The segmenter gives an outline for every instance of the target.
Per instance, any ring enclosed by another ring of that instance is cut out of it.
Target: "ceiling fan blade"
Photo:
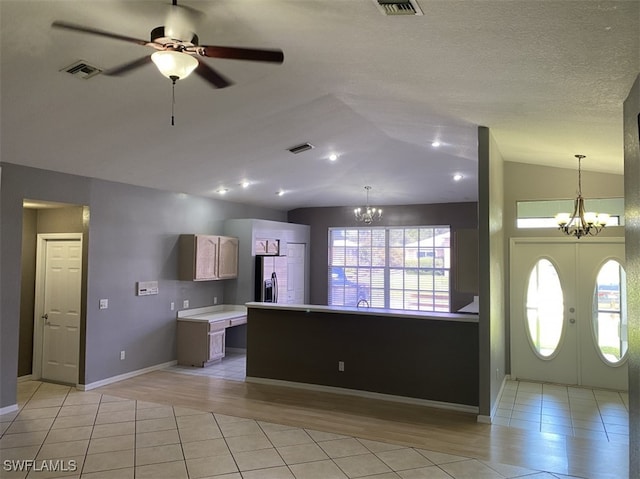
[[[133,70],[143,66],[151,62],[151,58],[148,54],[147,56],[143,57],[121,65],[104,71],[103,74],[110,76],[120,76],[128,73]]]
[[[232,82],[221,75],[211,67],[202,62],[198,62],[200,63],[194,72],[217,88],[224,88],[229,86],[233,84]]]
[[[55,28],[65,29],[78,32],[91,34],[138,44],[139,45],[146,46],[149,42],[146,40],[138,39],[93,28],[60,21],[54,21],[51,26]]]
[[[279,50],[273,50],[255,49],[231,47],[213,46],[202,46],[198,49],[207,57],[243,60],[268,62],[277,63],[282,63],[284,59],[283,51]]]

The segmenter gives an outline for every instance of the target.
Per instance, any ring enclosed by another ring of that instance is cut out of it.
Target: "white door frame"
[[[46,250],[47,241],[56,240],[79,240],[82,249],[83,233],[46,233],[37,235],[36,258],[35,289],[33,344],[32,373],[33,379],[41,379],[42,371],[42,353],[44,324],[42,320],[42,314],[44,306],[45,280]],[[79,378],[76,378],[76,386],[78,383]]]

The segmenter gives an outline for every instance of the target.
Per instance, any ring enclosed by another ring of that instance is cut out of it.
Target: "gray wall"
[[[21,263],[20,316],[19,345],[18,377],[25,376],[32,373],[33,338],[35,291],[36,254],[37,221],[38,209],[24,209],[23,220]]]
[[[23,198],[88,206],[90,211],[89,234],[84,241],[88,248],[86,301],[82,324],[86,329],[86,360],[80,383],[87,384],[175,359],[175,312],[169,306],[173,300],[178,308],[184,299],[189,299],[191,307],[211,305],[214,296],[223,299],[225,283],[233,280],[197,283],[177,281],[177,238],[180,233],[221,234],[224,221],[230,218],[260,218],[278,221],[286,220],[286,212],[252,206],[138,187],[3,163],[0,189],[2,226],[0,233],[0,386],[0,408],[15,404],[18,366],[18,351],[20,316],[21,266]],[[158,296],[138,297],[134,294],[136,281],[159,280]],[[109,309],[98,310],[100,298],[109,299]],[[121,349],[127,352],[125,361],[118,360]]]
[[[504,274],[506,266],[504,251],[505,234],[503,209],[504,205],[504,161],[488,128],[479,126],[478,133],[479,190],[479,239],[480,261],[479,268],[480,286],[479,361],[480,369],[479,388],[479,414],[489,418],[496,402],[506,373],[506,331]]]
[[[288,211],[288,218],[290,222],[310,225],[311,229],[310,288],[310,304],[327,304],[328,290],[328,227],[354,227],[363,225],[355,222],[352,207],[326,207],[324,208],[305,208]],[[383,206],[384,214],[382,220],[374,226],[409,226],[432,225],[451,225],[452,238],[457,229],[478,228],[477,203],[443,203],[441,204],[391,206]],[[451,309],[454,311],[473,301],[473,294],[456,292],[452,287],[451,302]],[[451,285],[455,285],[455,258],[452,257],[451,280]]]
[[[628,291],[627,303],[629,336],[629,422],[630,426],[629,441],[629,477],[640,477],[640,185],[640,74],[624,103],[624,153],[625,175],[625,218],[626,222],[625,235],[626,268]]]

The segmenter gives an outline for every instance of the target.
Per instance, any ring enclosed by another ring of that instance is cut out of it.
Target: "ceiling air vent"
[[[299,145],[298,145],[288,148],[288,152],[289,151],[294,154],[298,154],[311,149],[315,147],[309,143],[304,143]]]
[[[85,62],[81,60],[76,62],[69,66],[64,68],[59,71],[64,71],[82,79],[88,79],[102,72],[100,69]]]
[[[384,15],[423,15],[422,11],[415,0],[374,0]]]

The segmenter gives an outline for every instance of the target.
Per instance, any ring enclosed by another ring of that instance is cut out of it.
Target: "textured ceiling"
[[[1,161],[180,192],[217,197],[219,187],[230,189],[224,199],[287,209],[310,206],[357,205],[364,201],[363,185],[371,185],[372,204],[403,204],[475,200],[477,196],[477,125],[489,126],[505,160],[574,168],[576,152],[587,155],[582,167],[587,170],[623,173],[622,104],[640,69],[640,1],[544,0],[529,1],[418,0],[424,16],[390,17],[382,15],[373,0],[216,0],[179,2],[202,11],[193,24],[202,44],[283,49],[284,65],[204,59],[236,84],[216,91],[196,75],[176,83],[175,126],[171,127],[171,86],[151,64],[120,78],[99,75],[86,81],[58,71],[80,58],[105,70],[151,53],[149,48],[49,27],[54,20],[63,20],[146,40],[152,28],[166,23],[170,0],[26,1],[1,0],[1,30]],[[316,148],[295,156],[285,149],[308,140]],[[450,178],[458,171],[465,177],[456,184]],[[245,190],[238,185],[245,178],[253,183]],[[334,163],[327,160],[331,152],[340,156]],[[430,145],[436,139],[443,144],[437,149]]]

